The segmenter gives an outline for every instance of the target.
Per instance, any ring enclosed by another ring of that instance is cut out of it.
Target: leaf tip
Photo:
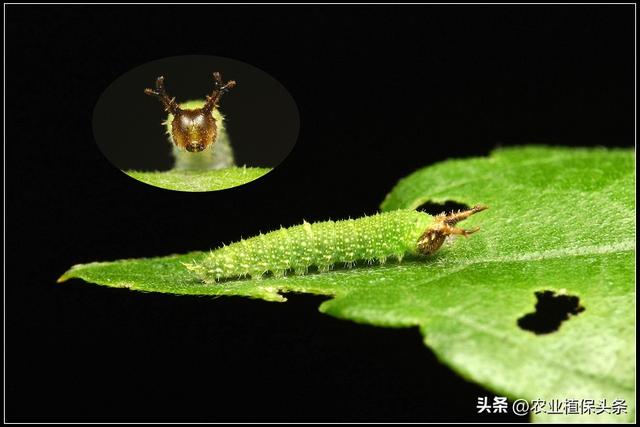
[[[75,266],[71,268],[63,273],[56,281],[57,284],[65,282],[70,279],[77,277],[77,276],[73,274],[73,269],[74,271]]]

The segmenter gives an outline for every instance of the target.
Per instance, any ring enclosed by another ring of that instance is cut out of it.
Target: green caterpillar
[[[350,268],[358,261],[383,263],[390,258],[397,258],[400,262],[405,255],[430,255],[437,251],[449,235],[469,235],[479,229],[465,230],[454,226],[459,222],[478,212],[485,210],[486,206],[478,205],[468,210],[434,216],[413,210],[400,210],[354,219],[303,224],[263,234],[225,246],[211,252],[203,261],[184,265],[206,283],[214,283],[221,280],[237,278],[260,278],[269,272],[276,277],[281,277],[290,272],[297,274],[306,274],[312,266],[320,272],[326,272],[336,264],[343,263]]]

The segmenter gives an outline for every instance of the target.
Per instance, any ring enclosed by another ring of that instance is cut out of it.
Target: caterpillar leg
[[[447,236],[452,235],[461,235],[465,237],[479,231],[479,227],[467,230],[455,226],[458,222],[462,221],[472,215],[487,209],[487,206],[481,205],[477,205],[472,208],[467,210],[448,214],[441,214],[435,217],[436,223],[425,231],[418,240],[417,249],[418,253],[425,255],[430,255],[436,252],[443,244]]]

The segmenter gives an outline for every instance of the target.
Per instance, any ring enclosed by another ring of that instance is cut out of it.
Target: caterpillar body
[[[316,267],[318,272],[326,272],[336,264],[342,263],[350,268],[358,261],[383,263],[391,257],[401,261],[405,255],[429,255],[437,251],[449,235],[469,235],[479,229],[466,230],[456,227],[456,223],[487,207],[478,205],[471,209],[455,213],[432,216],[426,213],[412,210],[398,210],[355,219],[336,221],[326,221],[312,224],[305,221],[301,225],[285,228],[236,242],[213,251],[200,262],[185,264],[186,268],[193,272],[206,283],[214,283],[221,280],[239,278],[260,278],[269,273],[276,277],[281,277],[290,272],[297,274],[308,274],[310,267]]]

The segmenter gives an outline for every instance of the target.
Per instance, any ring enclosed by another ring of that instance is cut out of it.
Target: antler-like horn
[[[226,93],[231,89],[236,86],[236,82],[233,79],[224,84],[223,83],[221,75],[218,71],[213,73],[214,83],[214,88],[211,94],[207,96],[205,105],[202,109],[209,112],[218,107],[219,102],[222,95]]]
[[[166,111],[174,115],[180,112],[180,108],[176,102],[175,97],[171,98],[166,92],[164,85],[164,78],[165,77],[161,76],[156,79],[156,90],[154,90],[147,88],[143,92],[148,95],[157,97],[163,104]]]

